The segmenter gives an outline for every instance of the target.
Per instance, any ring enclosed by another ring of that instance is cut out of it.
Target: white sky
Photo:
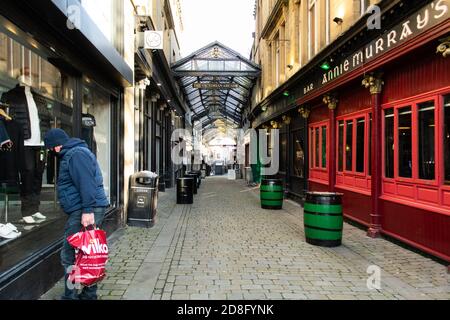
[[[206,45],[216,40],[236,51],[245,57],[249,58],[253,40],[252,37],[255,27],[255,21],[253,17],[254,6],[255,0],[182,0],[182,11],[184,31],[180,37],[181,54],[184,57]]]

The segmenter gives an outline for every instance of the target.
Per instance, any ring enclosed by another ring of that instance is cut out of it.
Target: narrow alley
[[[224,300],[259,299],[421,299],[450,299],[450,277],[446,272],[445,266],[386,240],[368,238],[363,230],[346,223],[344,227],[343,245],[336,248],[327,248],[309,245],[305,241],[301,206],[291,201],[284,201],[284,210],[261,210],[258,189],[247,187],[243,180],[227,180],[225,176],[204,179],[192,205],[176,205],[174,189],[168,189],[166,193],[160,193],[157,223],[152,229],[128,227],[115,233],[112,243],[106,278],[99,286],[99,299],[165,300],[216,299]],[[378,266],[381,270],[381,283],[380,290],[368,288],[367,282],[370,275],[367,271],[369,266]],[[40,299],[58,299],[64,289],[61,280],[54,288]]]

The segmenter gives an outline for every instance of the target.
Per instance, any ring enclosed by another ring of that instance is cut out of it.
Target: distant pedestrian
[[[93,153],[89,150],[87,145],[84,141],[77,138],[70,138],[64,130],[60,129],[51,129],[45,136],[44,140],[46,148],[55,152],[58,156],[60,160],[59,173],[57,183],[57,189],[60,204],[65,213],[69,216],[65,226],[63,247],[61,253],[61,262],[65,269],[65,290],[62,300],[97,300],[97,286],[84,287],[80,293],[72,286],[68,286],[67,281],[68,274],[75,261],[75,251],[66,240],[68,236],[79,232],[84,227],[95,225],[99,228],[103,221],[106,209],[110,205],[106,196],[103,184],[103,179],[99,165]]]

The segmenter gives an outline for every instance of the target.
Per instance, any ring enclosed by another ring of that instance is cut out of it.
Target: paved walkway
[[[146,229],[128,227],[115,233],[110,244],[111,250],[106,279],[99,286],[99,299],[137,299],[141,300],[194,299],[375,299],[450,299],[450,278],[445,266],[383,239],[369,239],[364,231],[348,224],[344,225],[343,245],[337,248],[324,248],[310,245],[305,242],[301,206],[289,200],[284,201],[284,209],[280,211],[262,210],[259,205],[258,190],[246,187],[243,180],[231,181],[221,177],[209,177],[204,180],[193,205],[176,205],[174,190],[170,189],[165,193],[160,193],[159,210],[159,219],[154,228]],[[368,288],[368,267],[380,270],[380,290],[374,281],[369,281],[372,286]],[[41,298],[52,299],[62,294],[62,281]]]

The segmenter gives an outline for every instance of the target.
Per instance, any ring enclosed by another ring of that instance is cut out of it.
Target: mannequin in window
[[[82,140],[84,140],[94,155],[97,156],[97,146],[95,138],[94,129],[96,125],[96,121],[94,116],[92,114],[84,113],[82,115]]]
[[[2,164],[0,167],[0,182],[8,187],[18,187],[20,183],[19,178],[22,167],[23,149],[24,146],[23,131],[20,125],[8,114],[8,105],[0,103],[0,163]]]
[[[34,223],[46,218],[39,211],[40,201],[40,197],[42,186],[42,178],[45,166],[45,151],[42,140],[40,126],[40,121],[37,107],[30,87],[26,85],[19,85],[2,95],[0,101],[8,104],[10,116],[15,119],[15,121],[21,125],[24,140],[23,145],[23,160],[21,164],[22,169],[21,174],[21,205],[23,220],[27,223]]]

